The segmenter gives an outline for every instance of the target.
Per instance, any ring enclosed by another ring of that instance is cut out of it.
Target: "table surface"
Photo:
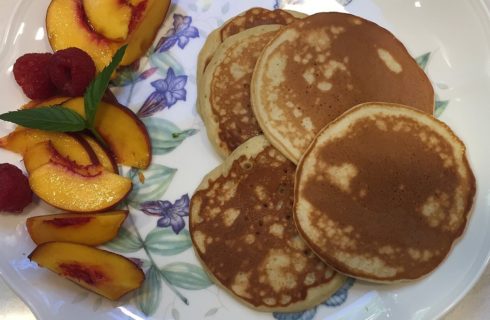
[[[459,304],[442,319],[445,320],[476,319],[487,319],[490,312],[490,304],[486,303],[488,298],[490,297],[490,268],[487,269],[477,284]],[[29,309],[15,294],[5,283],[0,277],[0,320],[35,320],[35,317]]]

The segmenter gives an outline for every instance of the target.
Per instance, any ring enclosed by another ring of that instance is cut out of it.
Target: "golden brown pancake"
[[[199,54],[196,74],[197,84],[199,86],[206,67],[209,63],[218,47],[223,42],[229,37],[243,31],[262,25],[286,25],[306,16],[304,14],[292,11],[287,11],[279,9],[272,11],[264,8],[254,7],[230,19],[223,24],[223,26],[215,30],[209,34],[204,45]],[[198,112],[200,108],[198,104]]]
[[[432,113],[434,104],[434,93],[430,81],[401,43],[390,32],[371,22],[349,14],[329,12],[316,14],[295,22],[284,27],[265,49],[256,66],[251,86],[252,104],[255,114],[264,133],[274,146],[291,160],[296,163],[320,129],[350,108],[360,103],[375,101],[399,103],[412,106],[428,113]]]
[[[210,140],[217,151],[222,157],[226,157],[236,148],[251,137],[262,134],[251,108],[250,97],[250,83],[256,62],[262,50],[279,29],[280,25],[266,25],[252,28],[229,37],[220,46],[207,67],[199,89],[199,103],[203,120]]]
[[[295,219],[299,232],[316,254],[328,264],[344,274],[368,280],[387,282],[416,279],[428,274],[444,260],[456,239],[462,235],[471,209],[475,192],[475,179],[466,157],[464,144],[446,125],[427,114],[404,106],[384,103],[366,103],[350,110],[325,127],[313,141],[298,165],[295,187]]]
[[[190,217],[190,231],[196,253],[213,280],[224,288],[240,301],[253,308],[264,311],[296,311],[310,308],[326,299],[337,290],[345,279],[328,267],[310,251],[297,233],[292,216],[293,188],[295,166],[270,145],[262,135],[249,140],[233,152],[224,163],[206,176],[191,200]]]

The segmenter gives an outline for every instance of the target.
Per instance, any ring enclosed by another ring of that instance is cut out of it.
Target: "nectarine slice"
[[[50,141],[45,141],[37,144],[27,149],[25,153],[23,158],[25,167],[28,173],[34,172],[34,170],[51,161],[55,161],[62,158],[59,152],[55,149]],[[66,158],[61,162],[68,161]]]
[[[83,7],[83,0],[52,0],[48,8],[46,18],[46,26],[49,42],[54,51],[65,49],[69,47],[77,47],[87,52],[93,59],[99,72],[109,64],[116,50],[125,44],[129,45],[121,65],[129,65],[145,54],[151,45],[165,17],[171,0],[134,0],[130,1],[132,8],[131,19],[129,23],[127,40],[121,41],[115,41],[107,38],[95,31],[87,20],[87,16]]]
[[[114,41],[107,39],[93,30],[86,19],[85,13],[83,9],[82,0],[52,0],[48,8],[46,18],[46,29],[51,47],[55,51],[72,47],[77,47],[88,53],[93,59],[98,71],[100,71],[111,62],[112,57],[117,50],[123,43]]]
[[[118,163],[133,167],[144,169],[148,167],[151,161],[151,142],[146,127],[138,117],[129,109],[120,105],[111,103],[102,102],[98,107],[95,122],[95,128],[105,141],[114,155]],[[82,97],[72,99],[64,103],[64,106],[78,113],[83,117],[85,116],[84,101]]]
[[[82,138],[85,139],[97,157],[101,165],[107,170],[114,173],[118,173],[119,172],[116,161],[114,159],[110,152],[100,145],[96,140],[91,137],[87,135],[82,135]]]
[[[57,132],[52,132],[35,129],[22,128],[11,133],[7,136],[0,138],[0,147],[24,155],[28,149],[41,142],[51,141],[52,144],[61,155],[74,161],[81,165],[87,165],[98,162],[97,156],[94,153],[86,141],[78,138],[76,134],[69,134]]]
[[[65,242],[50,242],[39,245],[29,256],[29,260],[36,262],[40,266],[48,269],[67,279],[72,281],[79,285],[100,295],[115,301],[127,293],[140,287],[145,278],[143,271],[134,263],[130,260],[120,255],[107,251],[84,245]]]
[[[170,4],[170,0],[148,0],[147,7],[142,15],[141,20],[128,37],[128,46],[126,50],[125,55],[120,65],[128,65],[132,63],[142,56],[150,47],[157,34],[157,33],[165,18]],[[142,1],[135,7],[134,11],[141,10],[137,8],[144,6]]]
[[[106,38],[111,40],[120,41],[125,40],[127,37],[132,14],[132,7],[124,1],[118,0],[83,0],[83,5],[88,21],[94,30]]]
[[[50,140],[41,142],[27,149],[23,158],[26,170],[30,173],[41,166],[51,161],[69,166],[77,166],[81,168],[89,168],[99,164],[99,160],[86,141],[75,134],[73,137],[82,145],[89,155],[89,160],[85,161],[85,155],[77,153],[81,151],[75,148],[70,149],[70,145],[66,144],[62,146],[65,150],[57,148],[54,145]],[[63,150],[63,154],[59,151],[59,150]]]
[[[58,96],[45,100],[32,100],[22,106],[21,105],[21,109],[31,109],[36,107],[45,106],[52,106],[59,105],[68,100],[72,98],[70,97]]]
[[[128,211],[119,210],[121,211],[115,211],[103,213],[65,213],[41,216],[29,217],[26,222],[27,229],[33,241],[37,244],[56,241],[69,242],[95,246],[105,243],[115,238],[121,225],[127,217]]]
[[[104,211],[118,204],[130,192],[132,185],[131,180],[113,173],[107,171],[100,165],[96,165],[85,167],[79,167],[71,163],[59,163],[51,161],[36,169],[29,175],[29,181],[32,191],[40,198],[53,206],[67,211],[82,212],[87,212]]]

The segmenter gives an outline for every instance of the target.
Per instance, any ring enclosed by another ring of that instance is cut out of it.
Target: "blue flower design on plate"
[[[335,294],[325,301],[322,304],[328,307],[336,307],[341,305],[346,301],[348,297],[348,293],[349,289],[354,285],[355,279],[351,278],[348,278],[345,282],[341,287],[341,288],[337,290]]]
[[[313,308],[308,310],[298,312],[284,313],[279,313],[275,312],[273,313],[273,317],[278,320],[309,320],[313,319],[316,314],[317,310],[317,306]]]
[[[183,217],[189,216],[189,205],[190,201],[189,197],[186,193],[180,199],[176,200],[174,204],[168,201],[164,201],[160,200],[156,201],[149,201],[145,202],[141,205],[141,209],[145,214],[162,217],[157,221],[157,226],[163,228],[171,226],[172,230],[177,234],[185,227],[185,222]]]
[[[348,278],[340,288],[328,299],[321,304],[328,307],[336,307],[342,305],[346,301],[348,297],[348,291],[353,285],[356,280],[352,278]],[[278,320],[310,320],[314,318],[317,312],[318,305],[312,308],[301,312],[282,313],[274,312],[273,317]]]
[[[176,43],[182,50],[187,45],[190,39],[199,37],[199,32],[197,28],[191,25],[192,21],[192,17],[188,16],[184,16],[180,14],[174,14],[173,28],[170,29],[167,33],[167,35],[161,38],[155,48],[155,52],[161,52],[166,51],[173,47]]]
[[[138,116],[143,117],[147,117],[166,108],[169,108],[175,104],[179,100],[185,101],[187,93],[185,88],[188,78],[186,75],[176,76],[173,69],[169,68],[165,79],[161,79],[151,82],[151,85],[156,89],[145,101],[143,105],[138,112]]]

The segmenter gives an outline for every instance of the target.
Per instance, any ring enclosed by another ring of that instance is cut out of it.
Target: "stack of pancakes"
[[[211,34],[201,52],[198,67],[199,110],[211,141],[224,162],[204,178],[191,200],[190,229],[196,253],[213,280],[244,303],[258,310],[279,311],[297,311],[311,307],[328,298],[345,280],[345,275],[377,282],[390,282],[418,279],[430,273],[445,259],[456,239],[463,234],[475,194],[475,179],[467,160],[464,144],[446,125],[433,117],[434,93],[430,81],[401,43],[390,32],[371,22],[352,15],[340,13],[319,13],[308,17],[292,12],[254,8],[230,20]]]

